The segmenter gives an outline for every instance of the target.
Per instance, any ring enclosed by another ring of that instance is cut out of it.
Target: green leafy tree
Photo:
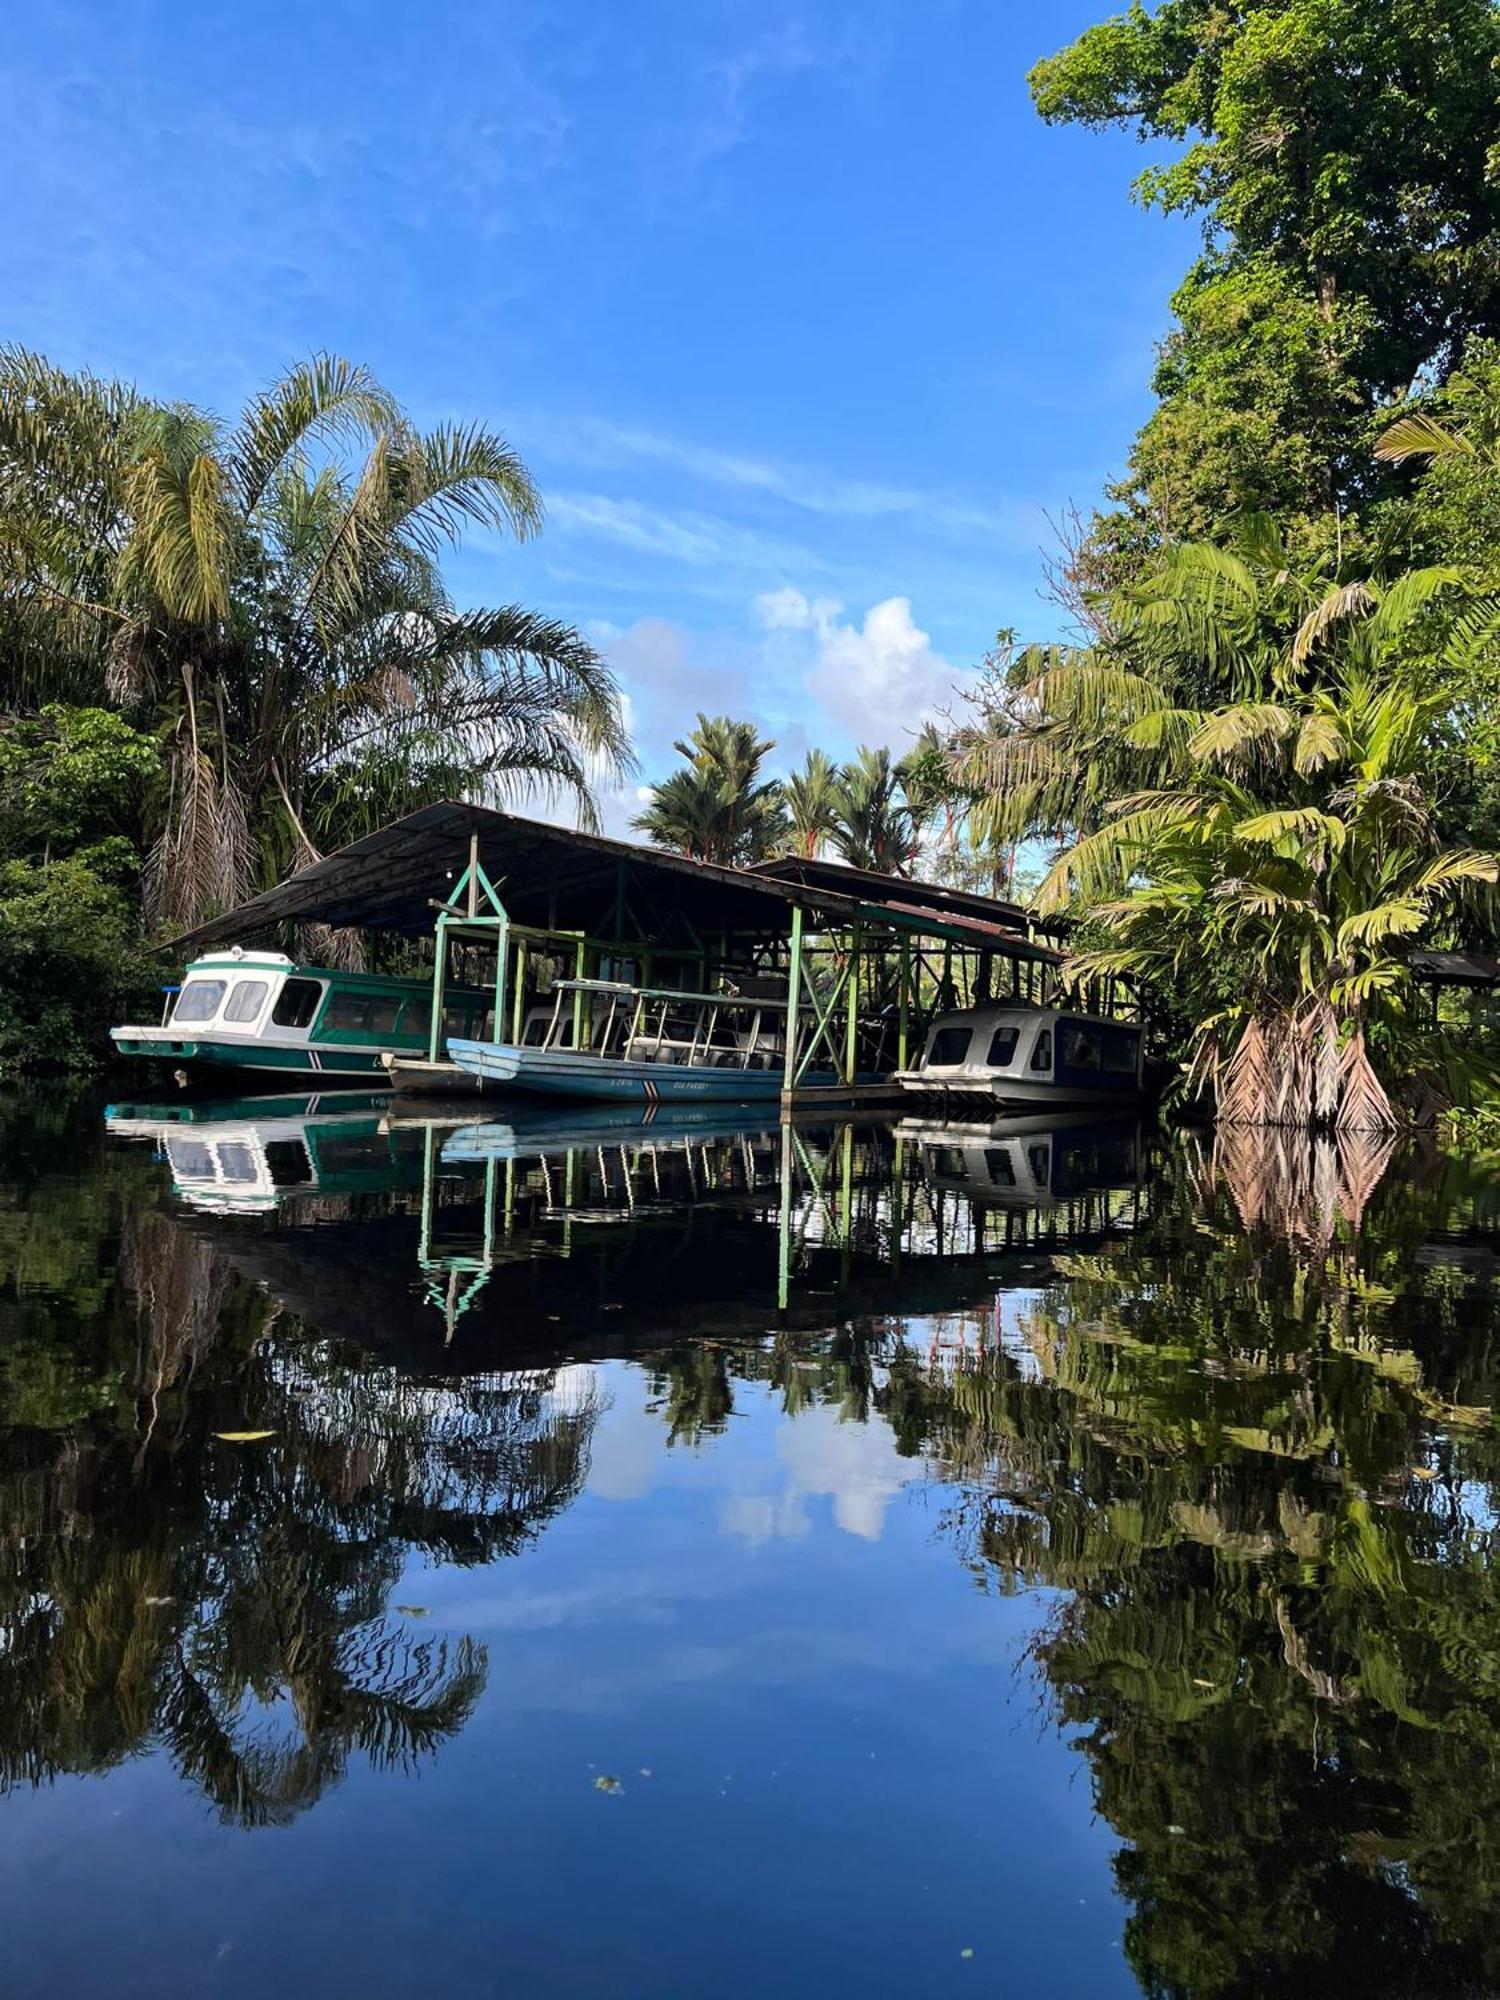
[[[0,1071],[30,1066],[81,1068],[95,1060],[112,1023],[132,1013],[153,1013],[160,975],[148,957],[140,929],[139,862],[142,819],[158,766],[157,744],[113,713],[51,705],[30,720],[11,719],[0,726]]]
[[[1279,514],[1301,547],[1332,546],[1341,532],[1334,516],[1364,507],[1382,488],[1366,447],[1371,413],[1453,368],[1469,338],[1500,333],[1500,189],[1493,172],[1495,135],[1500,126],[1500,16],[1489,0],[1253,0],[1227,11],[1212,0],[1167,0],[1112,16],[1031,72],[1033,99],[1047,121],[1125,127],[1177,149],[1139,176],[1135,192],[1146,205],[1202,218],[1206,248],[1173,300],[1176,323],[1162,349],[1155,384],[1160,404],[1138,439],[1117,497],[1125,509],[1096,530],[1119,578],[1152,542],[1211,535],[1234,510],[1250,505]]]

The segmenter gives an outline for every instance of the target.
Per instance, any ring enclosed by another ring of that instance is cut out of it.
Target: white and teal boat
[[[241,1082],[262,1081],[273,1086],[289,1076],[326,1082],[366,1083],[383,1075],[383,1052],[428,1053],[432,1022],[430,982],[296,964],[283,954],[236,949],[192,961],[160,1024],[118,1026],[110,1032],[118,1054],[152,1059],[189,1073],[239,1071]],[[448,987],[444,997],[444,1038],[483,1036],[493,1032],[493,995]]]

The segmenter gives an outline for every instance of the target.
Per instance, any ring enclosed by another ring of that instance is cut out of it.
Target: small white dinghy
[[[1144,1094],[1144,1034],[1140,1025],[1057,1009],[995,1003],[942,1014],[931,1025],[917,1066],[895,1074],[903,1090],[918,1098],[985,1100],[1013,1106],[1122,1105]]]

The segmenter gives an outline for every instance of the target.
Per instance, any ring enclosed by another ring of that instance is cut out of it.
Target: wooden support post
[[[784,1065],[783,1098],[790,1099],[794,1093],[797,1069],[797,1048],[801,1009],[803,937],[803,912],[801,904],[793,905],[790,943]]]
[[[435,948],[429,1044],[429,1061],[437,1063],[444,1040],[443,1027],[447,945],[446,916],[439,914],[435,928]]]
[[[512,1045],[519,1045],[522,1037],[525,988],[526,947],[524,941],[518,940],[517,946],[514,991],[512,1002]]]
[[[580,992],[575,992],[573,999],[573,1046],[576,1051],[583,1046],[582,1038],[584,1003],[584,995]],[[581,980],[585,977],[586,951],[584,942],[580,939],[577,945],[575,955],[575,978]]]

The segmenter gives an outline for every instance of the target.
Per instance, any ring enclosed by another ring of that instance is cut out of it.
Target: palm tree
[[[887,748],[860,747],[854,762],[842,767],[836,790],[837,821],[832,838],[836,853],[849,865],[885,873],[908,874],[914,847],[913,815],[903,799],[902,775]]]
[[[1446,567],[1331,582],[1321,571],[1294,575],[1269,524],[1250,518],[1227,549],[1196,545],[1166,552],[1154,573],[1113,602],[1104,645],[1022,655],[996,703],[950,745],[955,774],[979,799],[972,821],[992,840],[1048,836],[1066,847],[1037,899],[1098,927],[1079,974],[1113,971],[1154,979],[1190,1023],[1198,1076],[1217,1082],[1221,1118],[1384,1126],[1396,1118],[1385,1086],[1463,1088],[1456,1051],[1417,1023],[1408,958],[1474,885],[1496,880],[1494,856],[1444,849],[1428,790],[1484,609],[1461,601],[1461,579]],[[1434,627],[1450,635],[1419,683],[1407,662],[1419,648],[1430,655]]]
[[[184,925],[365,827],[372,802],[383,814],[456,789],[498,800],[534,788],[573,798],[592,820],[590,777],[629,760],[610,671],[574,629],[516,606],[458,611],[443,585],[439,558],[470,527],[529,536],[540,526],[542,507],[525,467],[501,438],[484,428],[447,425],[420,434],[368,371],[318,355],[253,400],[233,428],[194,409],[155,407],[128,391],[65,375],[21,349],[0,353],[0,552],[7,560],[0,668],[33,695],[55,662],[55,678],[148,720],[164,747],[164,785],[145,884],[152,921]]]
[[[1444,850],[1420,776],[1444,702],[1368,672],[1347,658],[1336,686],[1196,712],[1167,707],[1133,721],[1126,733],[1142,754],[1144,785],[1112,803],[1102,824],[1057,861],[1037,898],[1042,910],[1082,909],[1099,929],[1100,941],[1073,962],[1076,978],[1115,973],[1157,982],[1187,1003],[1196,1020],[1195,1066],[1216,1088],[1223,1122],[1382,1129],[1399,1122],[1379,1072],[1434,1088],[1440,1068],[1449,1094],[1476,1065],[1416,1020],[1410,955],[1472,886],[1500,881],[1500,859],[1471,849]]]
[[[810,749],[801,769],[793,772],[784,780],[781,788],[782,798],[788,817],[791,849],[800,858],[810,861],[817,858],[827,840],[835,833],[837,825],[838,776],[835,765],[821,749]]]
[[[775,744],[761,737],[753,724],[725,717],[711,718],[700,712],[693,734],[673,746],[688,764],[651,790],[650,800],[632,824],[655,844],[721,865],[743,866],[771,855],[780,846],[786,826],[779,784],[761,777],[762,765]]]

